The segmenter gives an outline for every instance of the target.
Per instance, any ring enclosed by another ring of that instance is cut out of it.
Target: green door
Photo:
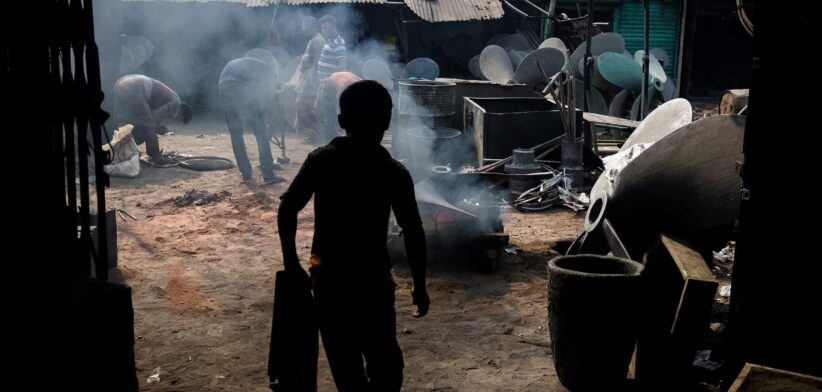
[[[680,20],[682,4],[681,0],[651,0],[649,8],[650,21],[649,48],[659,47],[665,50],[669,56],[669,62],[664,65],[664,69],[669,77],[676,79],[676,66],[679,54]],[[641,0],[624,0],[621,6],[614,13],[614,31],[622,35],[625,40],[626,48],[632,55],[638,50],[643,49],[644,25],[643,5]]]

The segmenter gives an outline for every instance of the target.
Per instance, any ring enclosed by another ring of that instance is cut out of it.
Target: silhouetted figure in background
[[[159,145],[158,134],[165,134],[168,130],[160,121],[172,119],[188,123],[192,116],[192,109],[190,105],[182,101],[175,91],[160,81],[143,75],[129,74],[121,77],[116,81],[113,89],[114,101],[113,109],[115,118],[115,125],[119,126],[128,123],[134,126],[132,133],[137,144],[146,143],[146,152],[152,162],[163,164],[172,162],[163,156]]]
[[[418,306],[414,317],[425,316],[430,302],[425,286],[426,245],[424,233],[415,198],[414,187],[410,173],[379,144],[390,122],[392,105],[388,91],[376,81],[367,80],[351,84],[341,93],[339,122],[347,134],[310,153],[282,199],[279,210],[278,223],[286,271],[303,271],[298,258],[295,242],[298,213],[314,195],[315,227],[310,260],[314,299],[323,343],[338,391],[399,391],[402,385],[404,361],[396,337],[395,288],[386,244],[389,216],[392,209],[402,232],[413,278],[412,302]]]
[[[274,66],[254,57],[244,57],[237,59],[231,60],[224,68],[220,76],[218,88],[221,103],[225,112],[225,118],[230,133],[233,152],[244,182],[249,183],[253,181],[251,165],[247,154],[243,136],[243,124],[252,131],[255,136],[257,144],[261,169],[264,183],[271,184],[286,181],[274,173],[277,166],[274,162],[269,141],[270,135],[266,127],[265,110],[272,110],[275,104],[276,72]]]
[[[316,132],[318,127],[314,107],[318,86],[317,65],[320,59],[325,42],[319,31],[319,26],[317,20],[309,16],[305,16],[302,22],[302,30],[304,34],[310,38],[299,65],[300,76],[295,90],[297,94],[295,129],[299,132],[301,130],[308,135],[312,135]]]

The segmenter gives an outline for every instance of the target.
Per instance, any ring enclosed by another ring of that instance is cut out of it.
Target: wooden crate
[[[815,392],[822,391],[822,378],[749,363],[746,363],[742,370],[727,392],[750,392],[773,391],[808,392]]]
[[[705,262],[698,252],[684,244],[666,235],[662,235],[657,243],[645,254],[643,278],[645,282],[643,298],[645,302],[645,313],[638,340],[635,367],[636,380],[643,384],[667,389],[675,384],[680,385],[687,377],[693,362],[698,343],[708,329],[710,312],[718,284]]]

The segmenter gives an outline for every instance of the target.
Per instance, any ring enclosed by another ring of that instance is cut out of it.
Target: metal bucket
[[[420,81],[399,81],[398,86],[399,94],[398,113],[412,115],[427,117],[450,116],[454,114],[455,110],[454,104],[456,88],[456,83],[452,82]]]

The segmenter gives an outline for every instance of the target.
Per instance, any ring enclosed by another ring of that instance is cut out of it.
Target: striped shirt
[[[327,78],[332,74],[336,72],[343,71],[342,66],[343,61],[346,59],[346,53],[345,40],[340,36],[338,35],[331,39],[327,40],[323,48],[317,67],[317,73],[320,80]]]

